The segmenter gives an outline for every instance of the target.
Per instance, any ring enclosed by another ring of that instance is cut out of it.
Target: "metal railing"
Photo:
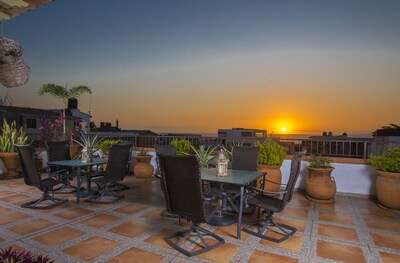
[[[327,140],[305,139],[294,139],[276,138],[277,141],[288,150],[288,154],[292,154],[295,152],[306,150],[308,155],[320,155],[336,157],[357,158],[367,159],[371,152],[372,139],[358,140]],[[132,136],[119,136],[116,134],[104,136],[110,139],[116,139],[126,141],[131,141],[134,147],[147,147],[151,148],[157,145],[168,145],[174,139],[188,139],[196,148],[200,145],[212,146],[219,145],[229,146],[229,144],[241,142],[248,146],[252,146],[257,144],[257,141],[262,141],[265,139],[252,137],[242,138],[233,138],[229,137],[225,138],[192,136]]]

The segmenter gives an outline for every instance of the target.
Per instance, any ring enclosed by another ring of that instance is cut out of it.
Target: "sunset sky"
[[[353,1],[284,1],[250,0],[246,1],[136,0],[58,0],[17,17],[3,24],[3,36],[18,41],[24,48],[23,60],[31,67],[31,79],[25,86],[9,89],[1,87],[0,95],[10,94],[14,101],[14,106],[26,106],[38,108],[61,108],[62,102],[48,95],[39,98],[37,92],[42,83],[54,83],[69,87],[84,84],[93,90],[91,113],[95,122],[105,121],[114,123],[117,118],[122,129],[150,129],[157,132],[182,132],[215,133],[218,128],[244,127],[266,129],[270,132],[281,133],[281,127],[287,127],[287,133],[314,134],[330,131],[336,133],[367,134],[383,125],[400,122],[400,0],[370,1],[365,0]],[[81,95],[78,108],[88,113],[90,95]]]

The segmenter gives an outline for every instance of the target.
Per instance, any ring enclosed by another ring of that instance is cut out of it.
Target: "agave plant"
[[[225,156],[229,161],[229,165],[230,167],[232,163],[233,149],[236,147],[243,147],[244,143],[245,142],[241,141],[239,142],[233,142],[229,144],[229,147],[225,147],[223,144],[221,147],[221,151],[223,152]]]
[[[35,256],[29,251],[18,251],[14,249],[11,247],[7,248],[5,248],[0,250],[0,262],[9,263],[15,263],[19,262],[30,263],[54,263],[55,261],[50,258],[46,256],[40,255]]]
[[[200,166],[203,167],[207,168],[209,164],[208,165],[209,161],[210,161],[216,157],[217,156],[213,156],[212,153],[218,146],[218,145],[212,148],[210,146],[206,148],[205,145],[200,145],[199,149],[196,149],[194,146],[190,145],[191,148],[194,153],[195,153],[199,160]]]
[[[79,139],[80,140],[72,140],[75,142],[80,145],[83,149],[84,150],[86,150],[88,155],[91,160],[93,154],[94,153],[99,150],[94,148],[104,139],[100,138],[99,139],[99,134],[94,135],[90,135],[81,133]],[[78,156],[78,158],[82,157],[82,150],[81,152]]]
[[[15,120],[11,124],[11,125],[4,119],[3,118],[3,123],[2,134],[0,137],[0,151],[3,152],[16,152],[16,150],[14,146],[15,144],[19,145],[23,145],[27,143],[28,139],[26,135],[26,131],[21,127],[17,129]]]

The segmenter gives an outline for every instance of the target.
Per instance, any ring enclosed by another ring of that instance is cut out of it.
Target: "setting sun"
[[[282,132],[286,132],[287,130],[287,128],[286,127],[282,127],[281,130]]]

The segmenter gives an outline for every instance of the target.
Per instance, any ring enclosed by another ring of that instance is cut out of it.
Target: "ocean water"
[[[275,137],[291,139],[307,139],[311,136],[319,136],[322,134],[274,134],[271,136]],[[372,135],[369,133],[363,133],[361,134],[348,134],[348,137],[351,138],[372,138]],[[219,135],[216,133],[197,133],[204,137],[216,137]],[[334,134],[334,136],[341,135],[339,134]]]

